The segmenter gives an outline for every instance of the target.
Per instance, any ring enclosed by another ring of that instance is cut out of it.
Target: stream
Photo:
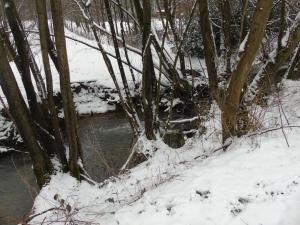
[[[111,114],[86,118],[79,120],[79,134],[82,146],[84,157],[85,167],[90,176],[96,181],[100,182],[112,175],[116,174],[118,170],[126,160],[129,154],[132,138],[132,133],[130,125],[124,116],[116,113],[109,113]],[[38,190],[32,170],[29,156],[26,154],[14,153],[7,156],[0,158],[0,225],[16,225],[26,214],[30,212],[33,202]]]

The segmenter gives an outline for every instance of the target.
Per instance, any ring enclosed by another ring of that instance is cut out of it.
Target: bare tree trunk
[[[14,3],[14,1],[10,1],[10,6],[8,11],[11,15],[13,19],[12,23],[17,24],[18,24],[18,28],[15,28],[16,35],[24,36],[24,44],[27,49],[27,55],[29,66],[36,83],[37,91],[38,89],[38,94],[42,102],[46,99],[46,90],[45,85],[38,67],[36,62],[35,60],[27,39],[25,35],[25,32],[18,12]],[[10,20],[12,21],[11,17]],[[19,34],[22,33],[23,35]]]
[[[134,106],[133,103],[132,97],[130,91],[122,61],[117,38],[117,33],[115,32],[112,15],[110,8],[110,5],[108,0],[104,0],[104,2],[109,23],[113,41],[116,57],[118,64],[118,66],[122,80],[126,96],[127,102],[128,105],[131,111],[132,119],[136,125],[135,124],[136,128],[140,124],[138,116]],[[123,32],[122,32],[123,40],[125,44],[125,40],[123,34],[125,33]],[[124,45],[125,50],[127,53],[126,45]],[[122,29],[122,31],[123,31],[123,25],[121,25]],[[126,54],[128,60],[128,56],[126,52]]]
[[[7,28],[7,22],[5,16],[5,9],[4,4],[0,2],[0,20],[2,24],[0,25],[2,25],[4,30],[8,29]]]
[[[143,9],[141,5],[140,0],[132,0],[134,4],[135,10],[136,15],[140,26],[144,25],[143,24],[143,18],[144,20],[143,16],[144,18],[143,13]]]
[[[56,145],[56,154],[65,172],[68,170],[68,163],[66,158],[64,145],[61,132],[59,127],[59,123],[54,101],[53,98],[53,87],[52,74],[49,60],[48,55],[48,43],[47,38],[49,38],[48,25],[47,11],[46,4],[46,0],[36,0],[36,9],[39,23],[40,41],[42,53],[43,62],[45,73],[47,84],[47,97],[50,116],[51,125]]]
[[[167,25],[164,20],[164,18],[161,7],[160,2],[159,0],[155,0],[157,8],[158,8],[159,13],[162,24],[165,31],[169,29],[166,29],[166,25]],[[167,34],[165,34],[168,41],[170,40],[169,35]]]
[[[9,39],[9,37],[4,28],[0,24],[0,36],[3,40],[5,44],[5,46],[9,54],[9,59],[14,61],[19,71],[21,70],[21,66],[18,60],[16,60],[17,56],[17,53],[15,49],[12,45],[12,44]]]
[[[0,84],[3,91],[7,99],[10,108],[10,112],[14,119],[17,127],[30,153],[32,160],[34,172],[36,176],[38,184],[40,188],[47,182],[49,181],[53,168],[49,158],[46,155],[44,150],[39,144],[39,140],[37,135],[35,131],[33,122],[30,116],[25,103],[18,86],[13,73],[10,67],[5,54],[0,54]],[[4,41],[0,38],[0,52],[3,53],[5,52]]]
[[[118,5],[119,9],[120,25],[121,32],[121,36],[123,43],[126,43],[125,36],[124,24],[123,23],[124,19],[124,15],[122,9],[120,0],[117,0]],[[131,74],[132,80],[134,84],[135,86],[136,84],[136,82],[134,73],[132,67],[129,57],[128,52],[126,45],[123,44],[124,48],[125,57],[127,61],[128,66]],[[127,26],[128,24],[129,33],[131,32],[130,29],[130,27],[129,18],[127,14]],[[127,3],[127,0],[126,1]]]
[[[58,64],[60,79],[61,90],[63,102],[64,113],[66,130],[68,138],[69,148],[69,156],[70,154],[69,163],[69,168],[72,175],[78,179],[80,179],[80,173],[79,160],[82,160],[81,155],[82,155],[80,142],[78,136],[78,131],[76,114],[75,114],[73,98],[70,85],[70,73],[68,64],[68,60],[66,47],[64,27],[64,22],[62,7],[62,2],[59,0],[51,0],[51,10],[52,14],[54,31],[57,54]]]
[[[288,42],[286,46],[281,48],[281,50],[277,52],[275,59],[267,62],[265,66],[263,66],[261,70],[252,82],[249,89],[249,93],[246,94],[253,97],[251,98],[245,98],[249,101],[255,98],[259,99],[269,93],[271,88],[274,83],[277,73],[280,67],[287,61],[299,44],[300,40],[300,12],[293,26],[291,29],[289,38]],[[283,77],[279,77],[280,81]]]
[[[265,33],[265,29],[267,24],[268,18],[272,8],[272,0],[259,0],[256,5],[256,9],[252,18],[252,22],[249,35],[248,40],[246,44],[246,48],[235,70],[231,73],[231,78],[228,89],[226,91],[225,101],[223,105],[222,112],[222,119],[223,141],[224,143],[230,137],[234,136],[238,134],[236,127],[237,119],[237,115],[239,111],[240,102],[242,90],[245,83],[249,74],[252,64],[258,51]]]
[[[242,0],[242,10],[241,21],[240,38],[240,45],[246,37],[247,36],[248,24],[247,11],[249,0]]]
[[[129,36],[131,36],[132,32],[132,27],[131,27],[129,15],[127,13],[125,20],[126,18],[126,20],[128,31],[127,31]],[[129,9],[128,0],[125,0],[125,8],[128,12]],[[121,12],[123,14],[121,7],[119,7],[120,13],[119,15],[121,16]],[[124,18],[122,19],[120,17],[121,22],[122,21],[124,20]],[[121,6],[120,3],[119,6]]]
[[[41,143],[50,155],[54,153],[53,143],[53,139],[48,135],[48,124],[45,118],[41,105],[38,101],[33,84],[31,79],[31,75],[30,68],[34,60],[32,57],[31,50],[20,21],[17,11],[15,7],[14,1],[10,0],[2,0],[7,6],[5,8],[6,14],[8,21],[10,27],[14,38],[17,50],[17,55],[15,60],[21,76],[26,93],[31,113],[34,119],[34,123],[41,132],[42,140],[41,138]]]
[[[167,19],[168,19],[171,30],[173,34],[175,44],[176,44],[177,49],[177,53],[179,57],[180,64],[180,68],[182,73],[185,78],[186,76],[186,72],[184,55],[180,46],[180,37],[177,31],[175,22],[176,18],[175,19],[176,9],[175,4],[172,0],[172,3],[167,0],[164,0],[164,5],[165,11],[167,15]],[[173,13],[171,4],[173,3],[174,4],[173,7]]]
[[[220,0],[221,9],[222,17],[222,28],[224,36],[225,54],[226,68],[226,72],[228,75],[231,71],[231,57],[232,53],[231,34],[231,8],[229,0]]]
[[[203,40],[204,50],[205,59],[209,81],[210,92],[213,99],[219,102],[218,76],[217,69],[217,60],[216,49],[214,40],[212,30],[211,24],[209,16],[208,1],[206,0],[200,0],[199,3],[200,20],[201,32],[203,36]]]
[[[280,18],[280,25],[279,30],[278,41],[277,50],[279,51],[281,50],[283,46],[282,45],[282,40],[284,36],[286,27],[286,21],[285,23],[286,17],[285,19],[286,13],[286,0],[281,0]]]
[[[154,111],[155,89],[155,73],[153,63],[152,55],[150,46],[152,41],[151,26],[151,3],[147,0],[143,0],[143,74],[142,87],[143,97],[142,95],[144,112],[145,128],[145,134],[149,140],[155,140],[154,129],[154,114],[153,116]]]
[[[298,46],[298,49],[296,50],[295,57],[294,57],[289,69],[288,70],[287,78],[290,79],[291,79],[295,80],[300,79],[300,43]]]
[[[130,6],[132,13],[135,18],[137,18],[137,14],[136,14],[134,5],[133,0],[129,0],[130,2]],[[138,24],[134,23],[134,28],[135,34],[137,34],[139,30],[137,25]]]

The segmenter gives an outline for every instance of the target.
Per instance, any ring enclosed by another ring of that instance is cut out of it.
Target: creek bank
[[[113,89],[104,87],[97,81],[86,81],[84,82],[76,82],[71,84],[72,92],[73,92],[75,108],[79,119],[90,117],[97,115],[104,115],[112,113],[122,113],[122,110],[119,104],[119,99],[117,91]],[[0,112],[0,148],[6,149],[6,151],[0,151],[0,157],[6,155],[13,149],[17,149],[23,151],[25,150],[25,146],[21,137],[18,133],[16,127],[5,110],[3,108]],[[60,92],[55,92],[54,98],[56,106],[61,123],[63,128],[63,121],[62,100]]]
[[[168,88],[163,88],[159,108],[159,115],[160,131],[163,136],[166,143],[170,146],[176,148],[183,146],[185,142],[184,139],[191,137],[198,130],[200,122],[203,121],[202,115],[206,115],[211,103],[207,81],[203,73],[199,71],[190,71],[191,75],[187,77],[187,81],[194,84],[194,88],[189,97],[172,95],[172,90]],[[77,114],[80,119],[96,116],[105,116],[113,113],[117,113],[124,116],[125,118],[117,90],[103,86],[99,81],[91,80],[93,81],[76,82],[72,83],[71,86],[74,98],[74,103]],[[25,147],[22,139],[18,133],[15,126],[3,108],[0,113],[0,148],[11,149],[16,149],[24,151]],[[55,92],[54,98],[59,117],[63,129],[63,121],[62,98],[60,92]],[[141,103],[138,92],[141,88],[137,87],[135,91],[132,91],[134,104],[137,105],[136,109],[141,109]],[[171,101],[174,96],[172,108],[170,111]],[[8,154],[0,151],[0,157],[6,154]],[[196,122],[193,120],[198,117]],[[189,98],[193,100],[186,101]],[[168,120],[168,127],[166,125]]]

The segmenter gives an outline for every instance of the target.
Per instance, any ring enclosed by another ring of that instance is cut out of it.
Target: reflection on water
[[[114,175],[126,160],[128,156],[132,138],[132,131],[127,121],[124,117],[113,114],[111,115],[94,117],[90,118],[86,118],[79,121],[79,134],[83,149],[85,165],[87,170],[91,177],[97,181],[102,181],[112,175]],[[18,223],[25,214],[29,212],[32,206],[33,200],[36,195],[37,188],[31,167],[29,156],[22,154],[14,154],[0,159],[0,225],[14,225]]]

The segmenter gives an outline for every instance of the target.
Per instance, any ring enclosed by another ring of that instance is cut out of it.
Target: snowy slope
[[[111,78],[100,52],[82,44],[66,38],[66,42],[68,55],[70,71],[70,78],[72,83],[76,82],[87,81],[97,81],[98,85],[100,85],[109,88],[115,88],[114,84]],[[40,51],[38,35],[32,33],[27,37],[30,43],[36,60],[39,67],[41,71],[42,76],[44,76],[41,53]],[[76,39],[87,43],[97,48],[96,42],[82,37],[75,34],[71,32],[66,29],[66,36],[71,37]],[[134,53],[129,52],[129,57],[132,63],[135,67],[140,69],[142,65],[141,57]],[[25,91],[21,81],[21,78],[14,63],[10,63],[13,70],[22,93],[25,97]],[[52,66],[53,80],[54,90],[59,90],[59,76],[53,64]],[[116,73],[117,79],[121,87],[122,87],[121,79],[117,65],[117,62],[114,58],[110,57],[113,67],[116,68]],[[132,82],[131,74],[127,66],[124,66],[128,81],[131,86],[133,85]],[[104,43],[103,46],[107,52],[114,53],[114,48],[109,45]],[[31,28],[30,30],[36,30],[36,27],[32,28],[30,21],[24,24],[24,25]],[[138,82],[141,78],[139,73],[135,72],[136,79]],[[124,49],[120,49],[123,56],[125,54],[123,50]],[[1,89],[0,94],[4,96]]]
[[[58,174],[53,177],[49,185],[43,188],[36,200],[33,210],[33,214],[42,213],[28,224],[61,224],[65,224],[66,218],[78,224],[127,225],[186,225],[248,225],[300,225],[300,219],[299,209],[300,203],[300,141],[299,136],[300,128],[296,127],[283,129],[287,138],[287,142],[281,130],[272,131],[259,135],[251,135],[235,140],[226,152],[212,152],[220,146],[220,120],[218,115],[206,123],[209,129],[206,135],[191,140],[182,149],[172,150],[160,141],[150,143],[141,138],[139,145],[144,150],[157,150],[149,160],[117,178],[113,178],[101,184],[91,185],[86,182],[79,183],[68,175],[64,174]],[[264,115],[262,131],[282,125],[278,111],[279,101],[285,113],[284,125],[287,126],[287,121],[294,126],[300,126],[300,82],[286,81],[280,95],[280,101],[276,98],[270,100],[270,106]],[[211,113],[218,114],[218,110],[213,108]],[[55,207],[46,213],[42,211]],[[58,193],[58,200],[53,199]],[[64,204],[59,200],[64,199]]]

